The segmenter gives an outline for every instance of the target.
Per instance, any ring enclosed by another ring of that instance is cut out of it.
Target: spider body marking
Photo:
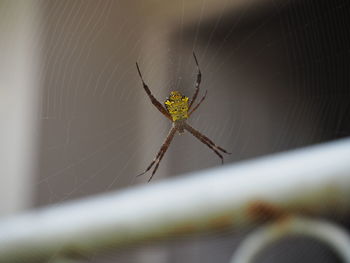
[[[173,125],[169,132],[169,133],[156,156],[144,172],[137,176],[140,176],[146,173],[155,165],[148,182],[150,182],[158,168],[159,165],[173,138],[176,133],[182,134],[186,130],[215,152],[215,154],[220,158],[223,164],[223,158],[222,153],[231,154],[219,146],[215,145],[210,139],[185,122],[200,105],[206,97],[207,91],[197,105],[193,109],[192,107],[198,95],[201,78],[201,73],[196,55],[193,51],[193,56],[195,60],[198,72],[197,73],[197,79],[195,85],[195,93],[190,101],[189,97],[183,96],[180,92],[176,91],[171,92],[168,99],[164,103],[165,107],[153,96],[149,88],[143,79],[141,72],[137,63],[136,64],[139,75],[142,81],[143,86],[153,105],[166,117],[171,120]]]
[[[189,102],[189,98],[185,96],[182,96],[181,92],[176,91],[172,91],[170,94],[169,99],[167,99],[164,103],[166,107],[167,110],[171,116],[173,122],[179,121],[180,120],[184,120],[188,119]]]

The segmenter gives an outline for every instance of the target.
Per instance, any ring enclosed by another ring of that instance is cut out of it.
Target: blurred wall
[[[0,207],[0,215],[6,215],[14,213],[33,205],[34,192],[33,181],[37,158],[37,138],[38,126],[37,119],[39,88],[38,70],[40,55],[39,48],[40,36],[36,34],[40,21],[41,14],[40,9],[33,5],[33,1],[0,1],[0,8],[0,129]]]
[[[131,185],[135,183],[136,177],[152,159],[152,155],[141,155],[155,149],[151,146],[158,147],[159,139],[154,132],[155,127],[147,120],[153,117],[161,119],[159,113],[154,109],[144,91],[136,70],[135,62],[139,61],[145,79],[152,84],[152,91],[159,97],[166,96],[159,91],[164,80],[164,62],[162,58],[165,54],[162,50],[166,48],[163,39],[156,47],[157,36],[148,37],[154,33],[148,25],[148,18],[144,15],[136,3],[125,1],[48,1],[42,3],[46,15],[46,24],[44,56],[44,78],[43,107],[41,119],[42,136],[38,179],[38,190],[37,201],[38,205],[49,204]],[[150,70],[153,75],[153,80],[150,76]]]

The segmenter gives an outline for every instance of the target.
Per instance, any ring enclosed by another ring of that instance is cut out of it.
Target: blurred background
[[[207,98],[188,123],[234,154],[225,157],[226,164],[348,136],[350,129],[350,33],[348,19],[350,15],[350,2],[346,0],[221,0],[165,1],[87,0],[27,0],[0,0],[0,205],[0,214],[4,216],[39,207],[146,183],[149,175],[136,178],[154,158],[172,125],[149,101],[136,70],[135,61],[139,63],[144,79],[157,99],[163,102],[171,91],[176,90],[192,97],[197,70],[191,52],[196,51],[202,73],[201,95],[207,90]],[[188,239],[171,240],[161,245],[152,245],[134,250],[113,251],[108,255],[89,258],[91,262],[217,262],[228,262],[241,235],[233,232],[221,232]],[[189,172],[220,165],[220,161],[212,151],[189,134],[175,137],[152,182]],[[305,239],[290,241],[262,258],[261,262],[310,262],[336,262],[335,256],[320,244]]]

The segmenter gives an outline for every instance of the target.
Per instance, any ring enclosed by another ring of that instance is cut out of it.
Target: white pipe
[[[159,183],[152,183],[117,192],[46,208],[0,221],[0,262],[27,262],[55,254],[66,255],[87,255],[103,248],[129,245],[181,234],[220,228],[245,226],[267,217],[277,217],[285,213],[297,213],[342,215],[350,210],[350,140],[339,140],[339,141],[241,163],[198,172]]]
[[[343,229],[329,222],[321,220],[317,220],[299,217],[291,217],[264,226],[250,234],[236,250],[230,262],[233,263],[251,263],[256,261],[259,254],[262,250],[267,248],[272,244],[283,238],[290,236],[295,236],[310,237],[320,241],[330,247],[343,262],[350,263],[350,238],[345,229]]]

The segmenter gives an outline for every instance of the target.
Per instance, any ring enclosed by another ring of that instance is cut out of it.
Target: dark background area
[[[227,116],[231,114],[232,131],[222,131],[222,137],[230,137],[228,147],[233,153],[232,160],[239,160],[327,141],[347,136],[349,132],[349,26],[347,22],[349,15],[349,3],[345,1],[289,1],[281,3],[276,2],[270,6],[251,5],[233,15],[227,10],[218,24],[217,16],[199,25],[189,26],[184,32],[178,31],[173,37],[174,48],[189,54],[195,40],[201,62],[204,66],[202,90],[208,89],[208,97],[199,114],[205,115],[206,120],[219,130],[224,127]],[[175,170],[188,160],[194,160],[197,147],[191,157],[171,158],[179,161],[172,164]],[[192,71],[184,66],[180,76]],[[191,87],[191,79],[181,86]],[[175,54],[173,60],[178,59]],[[181,35],[185,36],[183,41]]]
[[[199,28],[196,24],[186,29],[184,33],[178,32],[173,38],[176,47],[182,46],[178,41],[181,34],[185,35],[185,48],[189,53],[193,42],[197,41],[200,52],[205,52],[205,57],[211,64],[203,70],[203,86],[208,89],[208,98],[205,113],[207,119],[211,109],[225,108],[225,102],[220,103],[220,98],[230,96],[229,106],[211,120],[217,127],[224,126],[222,121],[227,110],[234,116],[234,136],[231,136],[229,145],[234,145],[233,156],[234,161],[240,160],[328,141],[349,136],[350,129],[350,59],[350,4],[346,1],[291,1],[280,3],[275,2],[272,6],[262,8],[258,5],[248,7],[239,14],[233,15],[229,12],[223,15],[219,24],[216,17],[204,22]],[[307,238],[290,238],[277,244],[262,254],[257,262],[340,262],[336,255],[322,244]],[[192,256],[191,260],[173,257],[171,262],[228,262],[234,248],[241,241],[237,234],[227,238],[223,245],[223,237],[214,235],[211,241],[198,240],[195,254],[192,247],[179,244],[173,255],[179,255],[185,251]],[[177,161],[174,153],[172,159],[176,160],[171,164],[174,171],[187,160],[186,156]],[[220,95],[211,100],[213,89]],[[348,228],[348,220],[343,218],[339,219]],[[195,153],[192,153],[191,160],[195,159]]]

